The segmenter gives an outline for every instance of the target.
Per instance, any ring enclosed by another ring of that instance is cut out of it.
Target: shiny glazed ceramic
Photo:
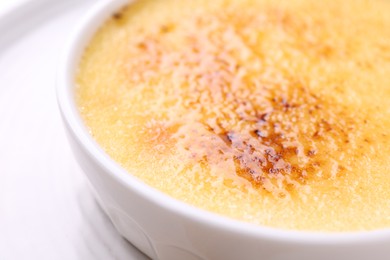
[[[288,259],[292,260],[313,259],[352,259],[356,260],[371,259],[390,259],[390,230],[349,233],[324,233],[288,231],[253,225],[233,220],[195,208],[172,198],[148,186],[127,172],[110,159],[88,133],[78,112],[74,98],[74,77],[80,57],[87,43],[102,23],[125,4],[132,4],[125,0],[107,0],[99,3],[86,15],[71,38],[59,67],[57,90],[58,100],[62,116],[74,154],[90,182],[102,207],[108,215],[119,232],[128,240],[153,259],[224,259],[270,259],[275,260]]]

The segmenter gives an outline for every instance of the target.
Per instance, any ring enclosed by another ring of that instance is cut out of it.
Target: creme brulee
[[[130,4],[107,21],[95,35],[86,49],[77,74],[77,99],[81,114],[95,139],[112,158],[131,173],[150,185],[178,199],[206,210],[251,223],[286,229],[326,231],[351,231],[390,228],[390,2],[385,0],[331,0],[327,1],[305,0],[274,1],[268,0],[202,0],[194,1],[172,0],[143,0]]]

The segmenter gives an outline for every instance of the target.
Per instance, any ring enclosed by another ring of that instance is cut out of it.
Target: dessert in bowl
[[[384,1],[328,1],[324,3],[306,0],[288,1],[166,1],[116,1],[100,4],[86,18],[73,38],[60,72],[59,101],[75,153],[95,189],[103,207],[123,236],[153,258],[172,259],[230,259],[245,258],[290,259],[306,257],[372,257],[373,251],[379,256],[390,253],[385,245],[390,240],[390,185],[388,156],[390,147],[389,87],[389,18],[385,15],[390,5]]]

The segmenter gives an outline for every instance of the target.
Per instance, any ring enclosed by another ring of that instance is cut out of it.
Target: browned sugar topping
[[[341,58],[346,50],[341,46],[324,45],[313,35],[305,36],[304,29],[314,34],[318,25],[295,18],[288,12],[271,8],[260,12],[247,13],[245,17],[237,16],[235,10],[218,11],[205,15],[196,13],[181,25],[166,23],[154,28],[152,32],[143,34],[129,46],[129,56],[124,59],[126,74],[131,85],[146,85],[155,100],[155,107],[147,108],[155,114],[147,132],[153,137],[145,138],[161,142],[161,138],[154,138],[165,131],[165,141],[173,145],[182,159],[189,164],[202,163],[214,175],[221,175],[234,179],[238,176],[251,182],[253,186],[264,189],[276,195],[284,197],[297,188],[303,187],[310,178],[334,178],[344,172],[350,162],[331,157],[334,150],[353,151],[356,136],[363,121],[356,112],[329,96],[325,96],[317,85],[342,91],[342,82],[328,82],[326,77],[316,79],[316,81],[296,73],[296,69],[312,63]],[[261,34],[271,29],[282,35],[277,46],[268,49],[267,40],[271,35]],[[295,55],[301,59],[297,61],[290,57]]]
[[[113,15],[94,36],[84,53],[77,76],[77,99],[81,114],[95,139],[108,154],[131,174],[153,187],[189,204],[233,218],[257,224],[293,230],[338,231],[371,230],[390,227],[390,167],[388,157],[390,153],[390,21],[388,0],[279,0],[199,0],[193,1],[171,0],[144,0],[132,2],[126,9]]]

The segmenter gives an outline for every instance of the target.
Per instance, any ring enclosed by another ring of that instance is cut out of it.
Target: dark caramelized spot
[[[232,134],[224,132],[219,134],[218,135],[222,141],[224,141],[229,147],[232,143]],[[211,128],[210,129],[213,133],[213,129]]]
[[[120,20],[122,18],[122,14],[118,12],[113,14],[113,18],[116,20]]]
[[[130,6],[126,5],[125,6],[121,8],[122,9],[118,11],[113,14],[112,17],[114,20],[118,21],[122,19],[123,19],[124,15],[127,11],[129,7]]]
[[[316,150],[312,149],[308,151],[307,154],[308,156],[312,157],[318,152]]]
[[[259,123],[263,123],[267,122],[267,121],[269,117],[270,113],[261,113],[261,114],[257,116],[258,120]]]

